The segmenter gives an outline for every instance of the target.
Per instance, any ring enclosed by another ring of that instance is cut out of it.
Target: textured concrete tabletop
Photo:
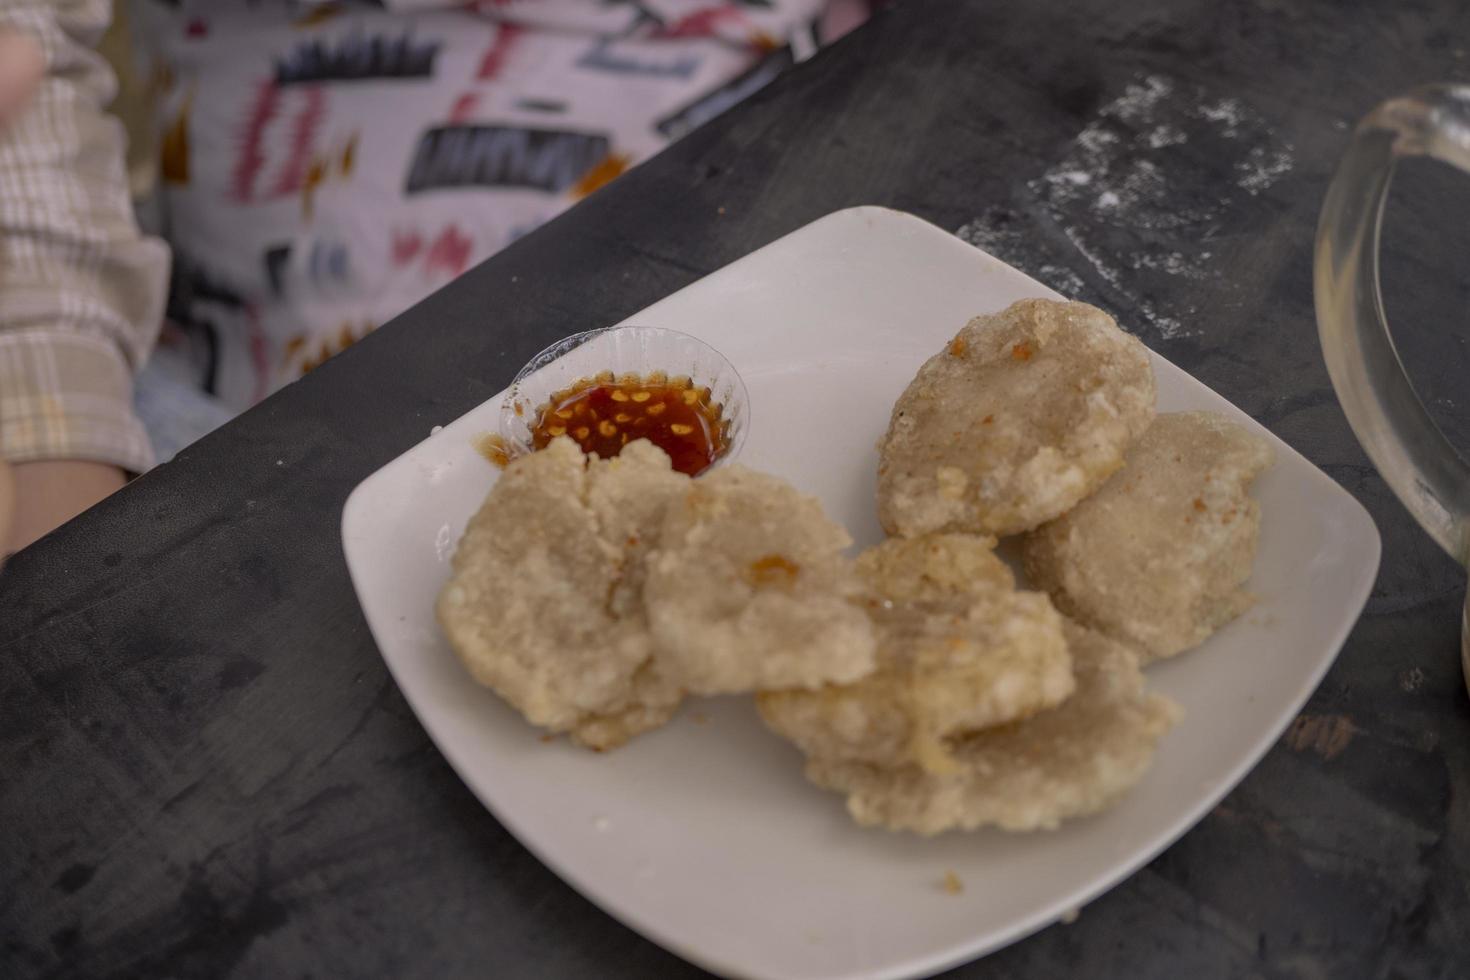
[[[1311,3],[1282,0],[1056,0],[905,3],[836,46],[26,552],[0,575],[0,976],[281,977],[307,976],[692,977],[701,973],[616,923],[563,884],[498,826],[438,756],[385,671],[350,588],[337,537],[343,499],[365,475],[502,387],[526,358],[558,335],[614,321],[814,218],[853,204],[881,204],[918,213],[1069,294],[1108,307],[1147,343],[1249,412],[1340,482],[1369,508],[1383,533],[1383,569],[1362,621],[1301,717],[1246,781],[1175,846],[1079,916],[952,974],[965,977],[1470,977],[1470,714],[1456,656],[1464,573],[1414,525],[1360,452],[1333,397],[1316,344],[1309,263],[1317,209],[1351,123],[1380,99],[1422,82],[1470,77],[1470,11],[1458,0]],[[1470,447],[1470,183],[1427,166],[1403,172],[1385,231],[1389,311],[1432,413],[1460,447]]]

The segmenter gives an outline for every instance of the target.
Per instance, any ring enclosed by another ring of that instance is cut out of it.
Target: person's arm
[[[109,23],[110,3],[104,0],[6,0],[0,7],[0,32],[10,32],[6,44],[30,46],[43,73],[26,100],[0,93],[0,107],[9,113],[0,123],[0,455],[13,465],[16,519],[0,551],[18,550],[122,485],[125,472],[141,472],[153,462],[148,440],[131,407],[132,378],[148,353],[162,319],[169,255],[161,242],[140,235],[131,209],[124,163],[124,133],[104,111],[116,88],[110,68],[91,48]],[[15,89],[26,82],[23,71],[0,72],[0,84]],[[5,59],[10,66],[22,65],[19,56]]]

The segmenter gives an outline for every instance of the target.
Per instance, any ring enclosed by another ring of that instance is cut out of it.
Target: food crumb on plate
[[[963,893],[964,889],[964,884],[957,874],[951,870],[947,870],[944,875],[941,881],[940,886],[945,893],[952,895],[958,895]]]

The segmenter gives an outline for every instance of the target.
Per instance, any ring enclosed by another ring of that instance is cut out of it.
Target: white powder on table
[[[1293,148],[1247,103],[1152,73],[1126,86],[1122,94],[1104,105],[1067,145],[1059,160],[1026,183],[1034,225],[1052,226],[1047,242],[1034,241],[1034,231],[1009,227],[1011,214],[1002,210],[966,222],[958,236],[1036,275],[1067,296],[1080,296],[1092,290],[1105,305],[1131,307],[1144,322],[1132,324],[1134,330],[1166,340],[1197,334],[1190,321],[1197,307],[1156,301],[1144,281],[1149,275],[1203,281],[1218,279],[1208,244],[1234,211],[1271,188],[1294,168]],[[1071,252],[1059,255],[1062,240]]]

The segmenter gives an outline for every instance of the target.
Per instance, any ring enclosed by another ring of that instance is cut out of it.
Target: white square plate
[[[1264,512],[1260,550],[1249,586],[1261,603],[1197,650],[1149,669],[1154,686],[1183,704],[1187,717],[1166,737],[1147,779],[1112,810],[1047,833],[1011,835],[996,831],[922,839],[857,828],[839,798],[806,784],[797,751],[764,730],[748,698],[690,703],[670,725],[605,756],[541,738],[511,709],[469,680],[442,637],[431,610],[455,543],[497,475],[471,443],[497,426],[498,395],[366,478],[346,503],[342,534],[349,569],[371,630],[396,681],[436,744],[479,799],[537,856],[601,908],[670,950],[717,973],[750,978],[896,978],[928,974],[991,951],[1049,924],[1125,878],[1199,820],[1271,746],[1323,676],[1361,610],[1375,576],[1381,546],[1370,517],[1352,497],[1293,450],[1187,374],[1155,355],[1160,410],[1210,409],[1228,414],[1272,441],[1279,459],[1254,488]],[[828,215],[663,300],[627,321],[693,333],[726,354],[747,381],[752,424],[741,462],[780,475],[817,496],[863,547],[881,540],[875,513],[875,448],[894,401],[920,365],[971,317],[1052,290],[910,214],[865,206]],[[937,884],[951,870],[964,882],[963,894],[949,894]]]

